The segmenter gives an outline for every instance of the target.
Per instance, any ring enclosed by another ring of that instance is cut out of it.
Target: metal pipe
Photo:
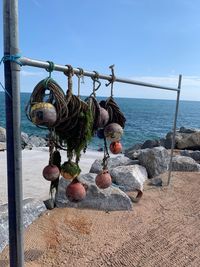
[[[169,185],[170,184],[172,168],[173,150],[174,152],[175,140],[176,128],[178,112],[179,105],[180,93],[182,77],[182,75],[179,75],[178,89],[180,89],[177,92],[177,96],[176,105],[174,121],[173,130],[172,140],[171,149],[170,159],[168,175],[168,180],[167,185]]]
[[[12,267],[24,267],[23,235],[23,217],[22,194],[22,170],[21,149],[20,108],[20,93],[19,80],[20,76],[19,73],[20,69],[19,65],[14,62],[6,61],[4,65],[5,84],[6,94],[5,92],[6,112],[7,147],[7,167],[8,199],[9,230],[9,243],[10,265]],[[18,53],[18,0],[4,0],[3,4],[4,16],[4,56],[14,55]]]
[[[174,91],[178,91],[180,89],[163,86],[137,81],[130,79],[115,77],[115,82],[125,83],[130,84],[141,86],[149,87],[166,90]],[[49,65],[49,63],[45,61],[36,60],[24,57],[21,57],[19,60],[23,65],[28,66],[36,67],[41,68],[48,69]],[[96,73],[95,72],[85,71],[84,69],[82,73],[81,70],[77,68],[73,68],[74,73],[79,75],[83,74],[82,75],[89,77],[96,77]],[[63,72],[67,72],[69,68],[66,66],[62,65],[54,64],[54,70],[57,71]],[[112,77],[109,75],[99,74],[99,78],[102,79],[110,81],[112,80]]]

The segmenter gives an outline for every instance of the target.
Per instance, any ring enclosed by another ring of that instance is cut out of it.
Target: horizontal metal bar
[[[125,83],[130,84],[141,86],[149,87],[166,90],[175,91],[180,91],[180,89],[179,88],[175,88],[158,85],[154,84],[137,81],[130,79],[115,77],[115,82]],[[30,58],[23,57],[19,59],[21,60],[20,61],[23,65],[41,68],[48,69],[49,65],[50,64],[46,61],[43,61],[31,59]],[[73,68],[74,73],[77,74],[82,75],[93,78],[96,77],[96,73],[94,71],[92,72],[84,70],[83,69],[83,73],[81,73],[81,70],[77,68]],[[64,72],[66,72],[70,69],[66,66],[62,65],[54,64],[54,70],[57,71]],[[112,76],[110,75],[99,74],[99,79],[102,79],[110,81],[112,80]]]

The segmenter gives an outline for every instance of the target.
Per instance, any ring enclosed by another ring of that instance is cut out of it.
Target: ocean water
[[[115,98],[116,101],[127,119],[122,140],[123,147],[127,148],[137,143],[143,142],[148,139],[152,139],[165,137],[166,133],[172,130],[175,110],[176,100],[165,100],[143,99]],[[200,128],[200,102],[194,101],[180,101],[179,111],[177,124],[177,128],[182,126],[189,127]],[[30,95],[29,93],[21,93],[21,128],[25,133],[41,136],[45,136],[49,131],[41,129],[32,124],[27,118],[25,112],[25,107],[29,99]],[[0,126],[5,127],[5,109],[4,92],[0,92]],[[93,149],[97,149],[102,146],[103,142],[95,136],[90,143],[89,147]],[[101,101],[103,98],[99,98]]]

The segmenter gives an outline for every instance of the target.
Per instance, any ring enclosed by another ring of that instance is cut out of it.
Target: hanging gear
[[[126,119],[124,115],[121,111],[119,107],[115,101],[114,102],[113,93],[113,85],[116,79],[115,77],[114,70],[114,65],[112,65],[108,68],[110,68],[112,73],[111,75],[111,79],[110,82],[105,85],[107,86],[111,85],[111,96],[106,100],[107,101],[102,103],[103,107],[108,111],[109,115],[109,123],[117,123],[123,128],[125,127],[125,123]],[[101,103],[100,104],[101,106]]]

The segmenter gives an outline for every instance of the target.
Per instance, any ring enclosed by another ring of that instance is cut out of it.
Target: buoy
[[[55,108],[51,103],[41,102],[40,102],[35,104],[31,107],[30,114],[31,121],[35,124],[41,126],[52,127],[55,123],[57,119],[57,113]]]
[[[104,134],[107,139],[112,142],[115,142],[120,140],[123,133],[123,129],[119,124],[115,123],[111,123],[107,125],[104,130]]]
[[[67,161],[63,163],[61,167],[61,175],[66,179],[73,179],[79,175],[81,171],[78,165],[74,162],[70,161]]]
[[[86,197],[86,191],[84,185],[81,183],[76,179],[75,179],[67,186],[66,191],[66,195],[68,199],[72,202],[78,202],[82,200]]]
[[[54,181],[55,180],[59,177],[60,173],[60,172],[57,166],[53,165],[47,165],[43,170],[43,176],[46,180],[50,181]]]
[[[101,107],[100,108],[100,113],[99,117],[98,128],[103,128],[108,123],[109,119],[109,115],[107,110]]]
[[[112,142],[110,145],[110,151],[114,154],[118,154],[122,152],[122,144],[118,141],[116,142]]]
[[[109,170],[104,170],[98,174],[95,179],[95,182],[97,186],[101,189],[105,189],[109,187],[112,183],[112,180],[110,175],[108,171]]]

